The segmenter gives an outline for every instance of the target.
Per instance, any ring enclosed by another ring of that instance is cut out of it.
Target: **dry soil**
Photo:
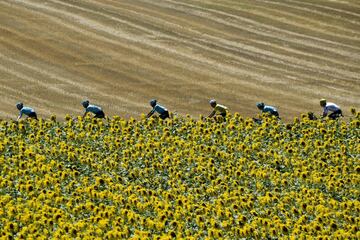
[[[16,118],[18,112],[14,104],[21,100],[26,105],[34,107],[41,117],[48,117],[53,114],[63,117],[66,113],[77,115],[83,112],[81,100],[87,98],[93,103],[102,106],[106,114],[137,118],[151,109],[148,102],[151,98],[156,98],[171,111],[182,115],[189,114],[197,118],[200,114],[207,115],[211,110],[207,100],[214,98],[220,103],[228,106],[231,112],[238,112],[245,116],[258,114],[255,103],[261,101],[277,107],[284,119],[289,120],[303,112],[313,111],[320,114],[319,98],[325,98],[340,105],[348,116],[350,107],[360,107],[360,1],[354,0],[177,0],[0,0],[0,118]]]

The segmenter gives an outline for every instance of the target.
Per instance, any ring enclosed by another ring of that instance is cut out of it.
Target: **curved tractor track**
[[[339,104],[348,116],[350,107],[360,107],[360,3],[356,0],[327,1],[321,0],[154,0],[81,0],[0,0],[0,87],[2,92],[0,114],[4,118],[15,118],[17,114],[15,103],[20,100],[36,109],[40,116],[48,117],[52,114],[62,116],[66,113],[74,115],[82,113],[81,100],[86,98],[103,107],[107,114],[134,117],[150,110],[148,100],[155,97],[171,111],[196,116],[210,113],[209,98],[215,98],[229,108],[246,116],[258,114],[255,104],[259,100],[278,107],[280,114],[288,121],[302,112],[312,111],[319,113],[321,109],[318,104],[319,98],[326,98]]]

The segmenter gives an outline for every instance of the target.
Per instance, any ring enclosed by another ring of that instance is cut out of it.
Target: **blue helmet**
[[[150,105],[153,107],[155,107],[157,103],[157,100],[156,99],[152,99],[151,101],[150,99]]]
[[[89,105],[89,100],[85,100],[80,103],[82,104],[84,108],[87,108]]]
[[[265,106],[266,105],[262,102],[258,102],[256,105],[259,109],[263,109]]]
[[[23,108],[23,103],[22,102],[18,102],[16,105],[17,109],[20,110]]]

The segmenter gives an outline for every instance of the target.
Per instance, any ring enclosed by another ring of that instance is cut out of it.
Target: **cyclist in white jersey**
[[[328,102],[327,103],[326,99],[321,99],[320,102],[320,106],[323,107],[323,117],[324,117],[328,116],[329,118],[334,120],[340,117],[341,116],[343,116],[342,111],[339,106],[334,103]],[[333,112],[332,113],[328,115],[329,112]]]

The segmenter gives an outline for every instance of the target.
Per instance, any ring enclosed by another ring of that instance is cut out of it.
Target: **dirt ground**
[[[220,103],[228,106],[231,112],[238,112],[245,116],[252,116],[258,113],[255,105],[259,100],[278,108],[281,116],[288,121],[302,112],[320,113],[319,98],[325,98],[340,105],[346,116],[350,115],[349,109],[353,106],[360,110],[360,1],[354,0],[148,0],[0,0],[0,118],[16,118],[18,112],[14,104],[21,100],[26,105],[34,107],[42,118],[55,114],[62,119],[66,113],[73,115],[84,113],[80,101],[87,98],[93,103],[102,106],[106,114],[138,118],[140,114],[150,112],[149,99],[156,98],[171,111],[181,115],[189,114],[195,117],[210,114],[209,99],[214,98]]]

